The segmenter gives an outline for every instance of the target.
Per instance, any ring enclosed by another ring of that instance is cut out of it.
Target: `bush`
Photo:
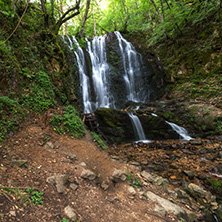
[[[73,106],[69,105],[70,106],[65,107],[63,111],[63,115],[61,116],[57,114],[52,118],[50,122],[51,124],[59,134],[62,134],[67,133],[77,138],[82,138],[85,134],[84,124]]]
[[[9,132],[14,131],[18,128],[18,121],[22,119],[24,115],[23,111],[18,102],[16,99],[12,99],[6,96],[0,96],[0,141],[2,141]]]
[[[24,93],[22,99],[22,104],[27,107],[29,107],[35,112],[40,112],[49,109],[49,108],[54,106],[56,102],[55,99],[55,95],[53,89],[54,88],[50,78],[48,74],[42,71],[39,71],[34,77],[34,81],[30,84],[25,95]]]

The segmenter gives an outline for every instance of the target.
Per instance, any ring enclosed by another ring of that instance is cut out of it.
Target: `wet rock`
[[[193,172],[184,170],[183,173],[187,176],[188,176],[189,179],[193,179],[194,177],[194,173]]]
[[[111,180],[115,182],[124,181],[126,180],[126,175],[124,171],[116,169],[115,168],[112,174],[111,179]]]
[[[77,220],[77,216],[73,208],[68,205],[68,207],[67,205],[64,209],[64,211],[68,218],[72,221],[76,221]]]
[[[96,174],[90,170],[88,170],[84,169],[81,173],[81,177],[85,179],[87,179],[91,181],[95,179],[96,178]]]
[[[218,208],[215,213],[216,213],[216,215],[219,221],[222,221],[222,205],[221,203],[218,207]]]
[[[222,158],[222,151],[219,152],[219,157]]]
[[[197,217],[194,213],[188,210],[184,209],[168,200],[161,197],[155,194],[150,191],[149,190],[146,194],[148,199],[152,200],[152,201],[156,202],[167,212],[172,212],[176,215],[181,215],[179,216],[186,215],[189,219],[189,221],[195,221]]]
[[[63,193],[65,190],[65,186],[64,186],[67,181],[68,181],[69,175],[67,174],[64,174],[60,175],[56,175],[55,182],[56,182],[56,186],[58,193]]]
[[[191,139],[190,144],[195,145],[202,145],[202,141],[200,140],[192,140]]]
[[[198,177],[198,179],[203,180],[205,180],[207,178],[206,175],[202,174],[199,174]]]
[[[26,167],[27,163],[27,160],[12,160],[12,163],[17,166],[20,167]]]

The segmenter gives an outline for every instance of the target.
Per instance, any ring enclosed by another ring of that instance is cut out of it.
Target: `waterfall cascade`
[[[145,66],[142,61],[142,57],[135,49],[132,44],[123,38],[118,31],[114,32],[118,46],[118,54],[116,51],[116,56],[120,57],[118,61],[123,70],[116,73],[115,67],[111,67],[107,59],[107,35],[94,37],[92,40],[86,39],[86,50],[90,59],[91,65],[90,69],[92,73],[87,73],[85,58],[87,56],[76,40],[73,36],[69,37],[69,36],[64,37],[65,41],[74,52],[77,60],[79,70],[82,99],[84,113],[94,112],[98,107],[119,108],[116,104],[120,93],[124,96],[118,104],[123,105],[126,101],[141,102],[148,101],[151,87],[149,85],[148,81],[149,71],[143,71],[141,67]],[[118,79],[122,79],[124,83],[123,85],[118,85],[120,81],[118,83]],[[117,87],[119,91],[118,92],[114,92],[113,88]]]
[[[110,92],[109,87],[110,89],[110,84],[108,80],[109,68],[107,61],[106,49],[106,45],[105,38],[106,40],[106,35],[102,36],[96,36],[91,43],[88,39],[87,42],[87,50],[90,56],[91,61],[92,65],[92,74],[94,90],[95,90],[96,100],[95,108],[101,107],[114,108],[115,108],[115,102],[111,93]]]
[[[185,140],[189,140],[193,139],[193,138],[189,136],[187,130],[184,128],[179,126],[174,123],[173,123],[166,121],[166,123],[168,123],[172,128],[174,130],[179,134],[181,138]]]
[[[112,48],[113,52],[118,58],[118,66],[114,67],[109,61],[111,56],[107,57],[107,35],[99,36],[94,37],[92,40],[86,39],[86,51],[82,49],[74,36],[67,36],[63,37],[64,41],[68,44],[70,48],[74,53],[78,64],[80,84],[80,91],[82,95],[82,101],[84,114],[91,113],[100,107],[115,108],[120,108],[117,104],[124,105],[127,101],[140,102],[144,102],[149,100],[149,97],[152,90],[149,84],[149,78],[150,74],[147,68],[145,68],[142,57],[135,49],[132,44],[122,37],[120,33],[116,31],[114,34],[117,48]],[[144,142],[150,142],[150,140],[146,140],[146,138],[141,124],[139,118],[135,115],[129,112],[129,116],[131,120],[137,140]],[[183,139],[188,140],[192,139],[184,128],[172,123],[166,121],[181,137]],[[119,100],[119,93],[121,93],[121,99],[117,103],[117,96]],[[113,88],[118,88],[117,93]],[[90,65],[89,69],[86,68],[87,65]],[[152,113],[153,117],[158,115]],[[86,58],[88,58],[88,63],[86,63]]]
[[[152,141],[148,140],[147,140],[143,130],[143,128],[140,121],[138,117],[132,113],[128,113],[129,116],[132,123],[136,138],[137,142],[140,142],[147,143]]]

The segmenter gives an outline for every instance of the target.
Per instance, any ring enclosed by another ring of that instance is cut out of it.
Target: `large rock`
[[[135,140],[135,135],[131,121],[131,120],[127,112],[119,110],[107,108],[98,108],[95,112],[96,118],[99,124],[99,129],[110,143],[116,143],[131,142]],[[145,134],[147,139],[178,139],[179,135],[167,124],[163,118],[158,116],[154,116],[150,113],[142,114],[136,114],[139,118],[143,127]]]
[[[194,213],[186,209],[184,209],[168,200],[165,199],[157,195],[150,191],[149,190],[146,194],[147,198],[153,201],[158,203],[158,205],[159,205],[168,212],[173,212],[174,214],[179,216],[183,218],[186,218],[188,222],[196,221],[197,217]]]
[[[211,192],[205,190],[201,187],[193,183],[191,183],[186,187],[186,191],[198,202],[203,205],[210,210],[215,211],[218,207],[218,205],[216,201],[216,197],[210,193]]]

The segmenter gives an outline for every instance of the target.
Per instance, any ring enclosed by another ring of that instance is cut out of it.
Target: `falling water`
[[[137,142],[140,142],[147,143],[152,141],[146,139],[143,129],[143,128],[140,121],[138,117],[132,113],[128,113],[129,116],[132,123],[133,127]]]
[[[105,44],[106,35],[102,36],[95,36],[91,44],[91,42],[87,40],[87,50],[90,56],[91,61],[92,65],[92,72],[93,84],[96,97],[96,108],[100,107],[115,108],[115,105],[113,97],[110,92],[109,89],[110,85],[107,77],[109,73],[109,66],[107,62],[106,51],[106,42]]]
[[[91,97],[89,93],[90,91],[90,82],[89,78],[86,74],[86,71],[85,66],[86,68],[85,62],[85,58],[84,53],[82,49],[74,36],[73,35],[71,39],[69,36],[66,36],[68,40],[68,44],[71,50],[75,50],[74,51],[77,61],[79,71],[80,83],[81,90],[83,103],[83,109],[84,113],[90,113],[92,112],[94,103],[91,101]]]
[[[168,123],[172,128],[172,129],[178,133],[182,139],[186,140],[190,140],[193,139],[193,138],[189,136],[187,131],[186,129],[175,124],[167,121],[165,122]]]
[[[91,66],[92,73],[86,73],[86,67],[85,56],[83,51],[74,37],[67,36],[63,38],[65,41],[74,52],[77,60],[80,78],[80,85],[84,109],[84,113],[94,112],[99,107],[116,108],[116,103],[118,107],[122,105],[119,101],[120,97],[125,104],[126,101],[143,102],[149,100],[150,88],[147,77],[151,71],[148,70],[142,61],[142,56],[136,52],[132,44],[124,39],[119,32],[115,32],[119,46],[119,50],[118,52],[121,58],[123,70],[118,73],[122,74],[123,83],[126,83],[119,86],[125,94],[125,98],[119,96],[114,89],[115,82],[112,78],[113,68],[110,67],[107,61],[106,43],[107,35],[93,37],[92,41],[86,38],[87,43],[86,48],[90,58],[92,67]]]
[[[132,44],[123,38],[121,34],[117,31],[114,32],[118,40],[119,46],[121,53],[124,71],[124,79],[126,87],[127,93],[127,99],[131,101],[138,102],[142,102],[148,98],[146,97],[149,97],[148,93],[144,94],[142,90],[141,91],[142,88],[139,83],[142,81],[142,73],[141,69],[142,65],[142,56],[138,53],[136,51]]]

